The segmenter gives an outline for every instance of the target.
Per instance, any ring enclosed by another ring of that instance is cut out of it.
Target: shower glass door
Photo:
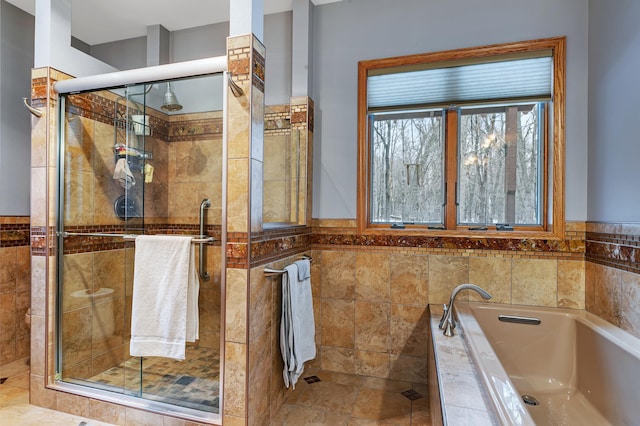
[[[222,143],[222,76],[213,75],[195,78],[61,96],[58,234],[57,380],[171,405],[187,412],[218,413],[219,402],[220,319]],[[198,313],[200,328],[199,340],[186,346],[186,359],[180,362],[163,357],[133,357],[129,354],[135,262],[135,243],[122,235],[155,234],[199,234],[199,209],[203,199],[211,200],[211,207],[205,210],[205,233],[217,241],[205,247],[207,253],[205,267],[211,278],[200,282]]]

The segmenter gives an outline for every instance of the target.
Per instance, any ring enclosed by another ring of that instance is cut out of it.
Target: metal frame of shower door
[[[64,239],[63,235],[64,227],[64,175],[65,171],[64,164],[64,152],[66,144],[65,131],[66,103],[66,96],[58,95],[58,104],[57,135],[58,139],[57,150],[57,177],[56,206],[57,217],[56,220],[56,235],[57,239],[56,250],[56,288],[55,337],[56,343],[54,364],[55,366],[55,380],[58,381],[62,380],[62,322],[63,274],[63,267]]]

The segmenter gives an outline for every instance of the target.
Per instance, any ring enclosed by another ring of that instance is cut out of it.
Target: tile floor
[[[87,419],[77,416],[48,409],[35,406],[29,404],[29,367],[23,360],[2,366],[0,377],[9,377],[6,381],[0,385],[0,425],[5,426],[75,426],[85,422],[87,426],[108,426],[110,424]]]
[[[363,426],[386,425],[409,426],[431,426],[429,410],[428,391],[427,385],[323,371],[310,373],[310,375],[319,377],[320,381],[309,380],[309,384],[301,379],[296,386],[294,393],[289,397],[271,424],[280,426],[322,425],[331,426]]]
[[[321,380],[308,383],[301,379],[293,392],[271,423],[274,426],[301,426],[306,425],[323,426],[369,426],[386,425],[409,426],[430,426],[429,404],[426,385],[323,371],[318,371],[308,374]],[[25,425],[77,426],[84,422],[88,426],[109,426],[109,424],[35,406],[29,405],[29,366],[22,362],[14,365],[3,366],[0,377],[9,377],[0,387],[0,425]]]

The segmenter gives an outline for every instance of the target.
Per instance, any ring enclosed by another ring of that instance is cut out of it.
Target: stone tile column
[[[250,411],[249,398],[249,327],[252,304],[250,299],[251,289],[251,235],[262,231],[264,99],[265,48],[254,34],[228,37],[227,46],[228,69],[234,82],[242,89],[243,94],[236,97],[228,87],[227,120],[225,127],[227,131],[226,168],[226,264],[225,331],[223,393],[224,397],[222,415],[224,424],[247,424]]]

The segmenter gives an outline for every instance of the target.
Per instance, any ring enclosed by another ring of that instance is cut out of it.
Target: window
[[[360,232],[392,232],[397,229],[413,232],[471,233],[513,231],[527,234],[562,237],[564,221],[564,139],[564,38],[541,40],[359,62],[359,96],[358,227]]]

